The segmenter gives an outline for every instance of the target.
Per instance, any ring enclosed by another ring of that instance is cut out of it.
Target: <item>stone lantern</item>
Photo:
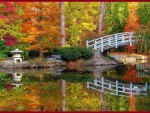
[[[13,73],[13,80],[19,82],[20,82],[22,77],[22,73],[15,73],[17,72]]]
[[[22,52],[24,52],[18,49],[16,49],[10,52],[14,54],[13,57],[14,64],[15,63],[21,63],[22,62],[22,58],[20,54]]]

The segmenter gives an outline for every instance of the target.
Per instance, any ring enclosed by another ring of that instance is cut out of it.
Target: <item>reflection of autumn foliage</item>
[[[27,88],[30,92],[31,93],[27,93],[24,95],[24,99],[27,99],[29,101],[27,105],[27,106],[31,107],[29,108],[34,110],[38,108],[39,108],[40,104],[39,99],[40,101],[40,97],[39,93],[40,95],[40,90],[37,90],[35,87],[37,86],[28,86],[28,88]]]
[[[130,111],[136,111],[136,99],[134,95],[130,96],[129,95],[129,99],[128,97],[130,104],[129,112]]]
[[[67,89],[66,104],[67,102],[66,109],[68,111],[97,111],[99,110],[101,105],[100,102],[101,104],[100,100],[99,93],[98,94],[94,93],[90,92],[92,93],[88,93],[87,90],[84,89],[82,85],[81,87],[81,84],[70,84]]]
[[[142,79],[136,76],[136,71],[134,67],[133,66],[129,66],[129,67],[123,78],[125,81],[130,82],[137,83],[135,82],[140,82],[141,80]]]

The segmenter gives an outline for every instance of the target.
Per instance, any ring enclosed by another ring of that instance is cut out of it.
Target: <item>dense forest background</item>
[[[85,46],[86,40],[97,38],[101,36],[122,32],[129,32],[131,31],[136,33],[138,39],[141,43],[136,45],[139,52],[143,53],[141,52],[149,53],[150,48],[149,33],[150,21],[149,23],[150,15],[150,2],[143,2],[137,3],[139,2],[100,2],[29,2],[31,3],[26,2],[22,3],[22,2],[16,3],[18,2],[0,2],[0,40],[1,38],[0,45],[0,49],[3,51],[0,53],[0,57],[5,57],[7,52],[14,48],[18,48],[27,51],[32,50],[36,50],[40,51],[41,55],[46,51],[50,51],[57,48],[64,46]]]

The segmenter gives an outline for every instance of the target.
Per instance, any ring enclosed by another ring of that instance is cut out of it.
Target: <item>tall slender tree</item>
[[[65,32],[65,6],[64,8],[65,4],[64,2],[60,2],[61,16],[61,22],[60,20],[61,24],[61,36],[62,34],[61,41],[61,45],[62,47],[65,46],[65,42],[66,44],[65,39],[65,35],[66,37]]]
[[[98,34],[101,35],[103,34],[103,28],[104,24],[103,26],[104,23],[103,22],[105,10],[105,2],[101,2],[100,5],[100,11],[98,25]]]

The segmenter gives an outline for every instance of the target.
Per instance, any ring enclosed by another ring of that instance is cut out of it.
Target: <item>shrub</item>
[[[82,56],[82,58],[85,59],[89,59],[93,57],[93,52],[91,48],[81,48],[81,51],[80,49]]]
[[[30,50],[28,53],[29,57],[30,57],[34,58],[39,56],[40,52],[39,54],[39,51],[35,50]]]
[[[2,53],[0,53],[0,58],[7,58],[7,55],[6,55]]]
[[[75,47],[64,47],[57,50],[56,51],[55,53],[58,54],[60,54],[63,60],[67,61],[80,59],[81,58],[86,59],[90,59],[93,55],[93,54],[92,50],[88,48],[79,47],[73,46]]]

